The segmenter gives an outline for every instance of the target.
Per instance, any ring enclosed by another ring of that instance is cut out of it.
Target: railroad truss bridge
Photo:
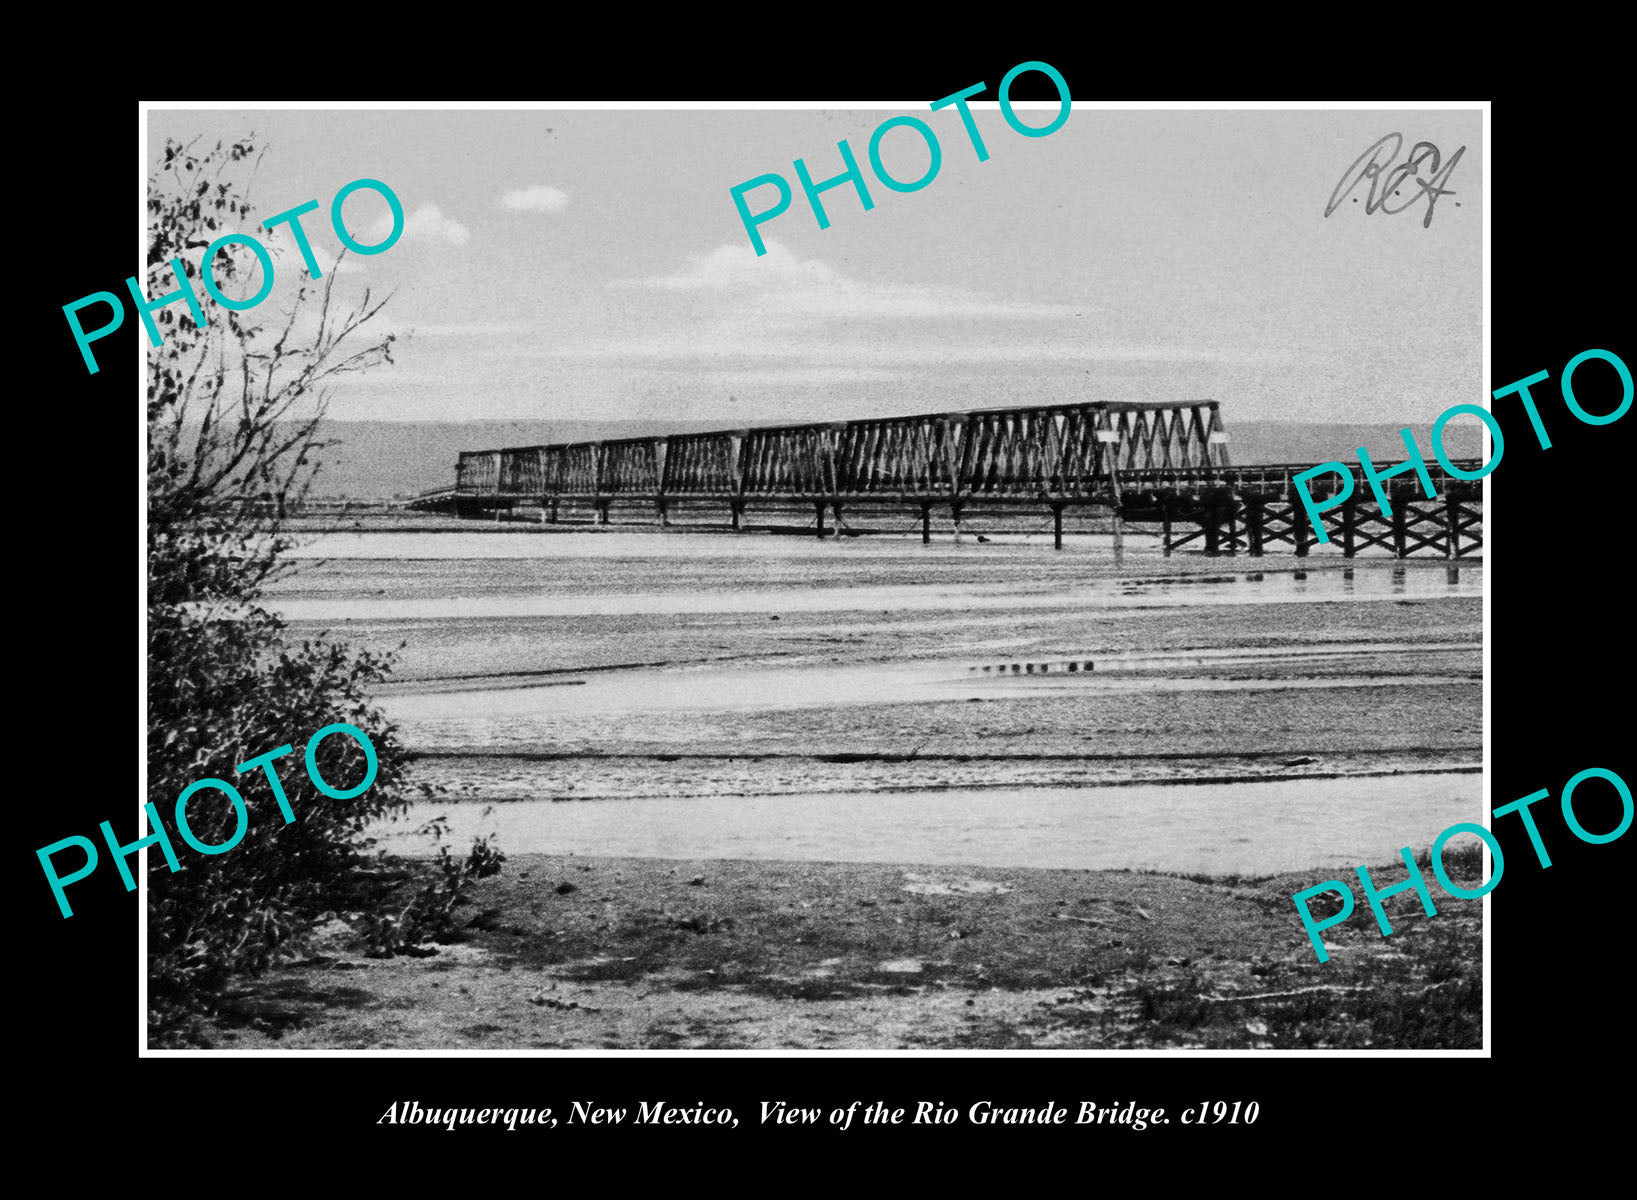
[[[841,533],[847,517],[920,517],[923,541],[931,541],[933,512],[949,512],[959,541],[963,520],[979,512],[1050,513],[1058,549],[1062,548],[1064,510],[1107,513],[1119,554],[1127,523],[1159,525],[1165,553],[1198,541],[1212,555],[1287,546],[1302,557],[1316,540],[1292,479],[1315,463],[1231,466],[1218,402],[1187,404],[1104,402],[997,409],[460,452],[454,485],[415,498],[409,508],[496,519],[538,507],[540,521],[609,524],[612,514],[667,526],[680,514],[718,513],[735,530],[758,527],[795,531],[788,525],[768,524],[773,515],[811,512],[817,520],[800,530],[825,536],[827,510]],[[1427,464],[1438,498],[1425,497],[1413,470],[1384,481],[1392,513],[1384,515],[1361,468],[1354,463],[1351,498],[1322,515],[1327,534],[1347,556],[1378,546],[1401,558],[1422,552],[1454,559],[1478,552],[1482,545],[1481,481],[1458,479],[1435,463]],[[1343,476],[1331,471],[1307,482],[1316,501],[1344,491]],[[1474,473],[1482,462],[1460,459],[1456,468]]]

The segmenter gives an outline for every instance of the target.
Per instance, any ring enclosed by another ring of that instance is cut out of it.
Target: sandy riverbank
[[[498,876],[476,883],[455,935],[428,957],[367,958],[357,934],[340,918],[324,925],[306,957],[253,982],[206,1032],[218,1050],[375,1048],[926,1049],[1001,1048],[1478,1048],[1481,1035],[1481,906],[1445,899],[1437,918],[1424,918],[1412,893],[1387,902],[1397,932],[1383,939],[1364,905],[1331,934],[1332,961],[1318,964],[1289,896],[1334,872],[1303,872],[1259,880],[1197,879],[1132,872],[519,855]],[[1477,882],[1476,862],[1451,863],[1456,881]],[[1403,869],[1382,865],[1376,879],[1397,881]]]

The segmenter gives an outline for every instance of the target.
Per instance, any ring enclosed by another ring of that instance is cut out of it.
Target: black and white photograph
[[[1034,14],[915,13],[911,38],[842,13],[622,14],[612,37],[583,16],[382,12],[200,21],[94,16],[45,51],[51,80],[13,160],[23,354],[45,387],[14,405],[13,787],[23,930],[13,954],[24,1049],[23,1161],[90,1186],[180,1164],[200,1186],[772,1190],[830,1169],[854,1187],[1228,1187],[1353,1170],[1360,1136],[1379,1172],[1426,1179],[1619,1143],[1624,884],[1634,821],[1625,540],[1635,406],[1617,39],[1548,19],[1474,40],[1468,16],[1339,12],[1268,37],[1236,14],[1145,29]]]
[[[12,954],[24,1076],[21,1162],[84,1187],[180,1167],[200,1186],[771,1191],[829,1170],[853,1188],[1229,1188],[1357,1171],[1434,1180],[1620,1144],[1624,887],[1634,822],[1625,524],[1635,424],[1619,43],[1593,23],[1339,10],[1267,33],[1238,14],[1130,23],[1021,12],[888,14],[624,13],[606,36],[591,13],[363,13],[51,15],[11,164],[25,379],[13,408],[13,844],[24,922]]]
[[[1486,464],[1497,458],[1485,345],[1485,105],[1072,104],[1036,61],[1005,91],[909,104],[146,105],[146,309],[127,294],[123,321],[142,332],[146,390],[145,792],[170,839],[143,851],[142,1017],[146,1054],[1139,1051],[1157,1056],[1487,1050],[1486,798]],[[115,366],[106,299],[70,317],[86,365]],[[127,902],[108,845],[95,875],[52,892],[73,907]],[[148,834],[107,798],[120,842]],[[1600,397],[1606,362],[1575,375]],[[65,881],[84,848],[51,858]]]

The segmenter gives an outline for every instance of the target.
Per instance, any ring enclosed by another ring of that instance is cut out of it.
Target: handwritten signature
[[[1403,164],[1392,165],[1403,144],[1403,136],[1395,131],[1380,139],[1365,151],[1345,172],[1331,196],[1324,213],[1327,219],[1365,179],[1371,180],[1365,204],[1366,213],[1384,212],[1392,215],[1410,208],[1425,195],[1427,204],[1423,227],[1430,225],[1437,201],[1441,196],[1455,194],[1444,185],[1467,147],[1461,146],[1445,162],[1433,142],[1416,142]],[[1389,199],[1402,196],[1412,183],[1418,189],[1395,207],[1389,206]]]

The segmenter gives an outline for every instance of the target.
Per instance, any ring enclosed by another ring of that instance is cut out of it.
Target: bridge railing
[[[466,495],[498,494],[500,487],[502,451],[462,451],[457,461],[456,492]]]
[[[1148,468],[1122,471],[1120,477],[1124,490],[1156,491],[1169,489],[1181,492],[1226,487],[1236,491],[1265,495],[1294,493],[1294,477],[1320,464],[1292,463],[1238,467]],[[1345,464],[1345,473],[1331,470],[1309,478],[1304,485],[1314,498],[1329,498],[1348,490],[1344,480],[1351,478],[1353,495],[1362,498],[1373,496],[1373,491],[1361,465]],[[1482,487],[1478,481],[1456,475],[1436,463],[1428,463],[1427,473],[1439,495],[1450,489],[1461,492]],[[1411,470],[1393,476],[1384,486],[1389,495],[1421,494],[1419,476]],[[1471,475],[1482,468],[1481,459],[1453,459],[1452,466]],[[1375,467],[1378,475],[1401,464],[1388,462]]]
[[[961,440],[960,418],[940,414],[910,417],[851,421],[841,427],[835,453],[837,491],[843,495],[858,496],[949,495],[956,491]]]
[[[723,499],[865,500],[874,498],[1088,502],[1119,502],[1124,493],[1185,492],[1224,488],[1257,495],[1292,494],[1294,477],[1315,464],[1293,463],[1230,467],[1218,403],[1209,401],[1183,405],[1091,403],[998,409],[461,452],[454,487],[459,495],[531,499]],[[1432,463],[1426,467],[1437,489],[1469,494],[1478,486]],[[1307,481],[1311,496],[1327,499],[1346,489],[1343,475],[1330,470]],[[1420,490],[1418,476],[1406,472],[1385,485],[1394,496]],[[1373,495],[1361,466],[1347,467],[1356,496]],[[1475,473],[1482,463],[1463,458],[1456,469]]]
[[[667,497],[687,497],[716,498],[739,495],[742,487],[741,466],[741,449],[746,433],[741,430],[709,433],[672,435],[664,439],[666,443],[661,491]]]

